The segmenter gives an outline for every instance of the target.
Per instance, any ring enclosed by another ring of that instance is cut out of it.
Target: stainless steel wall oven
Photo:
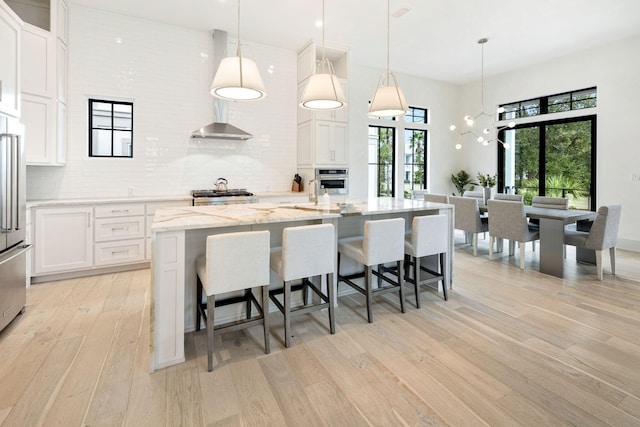
[[[335,169],[319,168],[315,170],[315,178],[321,188],[327,189],[328,193],[331,195],[348,195],[348,183],[349,179],[348,174],[348,169]],[[322,193],[322,189],[321,191],[320,196]]]

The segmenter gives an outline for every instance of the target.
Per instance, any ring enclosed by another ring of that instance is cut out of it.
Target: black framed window
[[[394,187],[395,179],[395,137],[396,129],[393,127],[369,126],[368,149],[369,189],[368,193],[379,197],[395,195]]]
[[[499,116],[499,120],[508,120],[535,116],[552,113],[557,113],[588,108],[592,108],[597,106],[597,86],[589,88],[545,96],[528,100],[519,101],[501,105],[504,110]]]
[[[89,157],[108,157],[133,158],[133,103],[129,102],[94,99],[89,99],[88,107],[89,109]]]

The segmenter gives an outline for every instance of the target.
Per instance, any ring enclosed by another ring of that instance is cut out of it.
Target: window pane
[[[522,128],[508,131],[514,133],[515,144],[513,153],[515,154],[514,181],[518,193],[523,195],[526,204],[530,204],[533,196],[538,195],[539,163],[539,127]]]
[[[597,93],[595,88],[589,89],[582,91],[572,93],[572,109],[578,109],[596,107],[597,105]]]
[[[394,158],[394,139],[395,129],[382,127],[369,126],[369,147],[368,151],[369,161],[369,194],[371,197],[382,196],[393,196],[393,180],[394,170],[393,166]]]
[[[92,132],[91,156],[112,156],[111,145],[111,130],[100,130],[94,129]]]
[[[114,124],[113,122],[114,129],[120,129],[131,130],[132,126],[132,122],[131,118],[123,117],[116,117],[118,116],[114,117]]]
[[[127,131],[114,131],[113,156],[118,157],[131,157],[132,147],[132,133]]]
[[[549,113],[568,111],[571,109],[571,94],[564,94],[556,96],[549,97],[549,102],[548,109]]]
[[[411,198],[413,189],[425,189],[425,141],[426,131],[422,130],[405,130],[405,145],[404,152],[405,156],[404,173],[404,198]]]
[[[521,106],[521,117],[524,117],[535,116],[540,114],[540,102],[537,98],[536,100],[528,101],[522,103]]]

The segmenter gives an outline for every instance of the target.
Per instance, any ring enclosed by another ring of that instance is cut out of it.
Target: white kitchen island
[[[271,247],[281,246],[282,229],[291,226],[325,223],[335,224],[338,237],[361,235],[364,221],[370,219],[380,219],[394,217],[404,217],[409,230],[413,216],[443,213],[448,216],[450,234],[446,270],[447,281],[446,286],[450,286],[453,248],[453,205],[424,202],[417,200],[386,198],[375,198],[364,201],[355,201],[340,206],[334,203],[327,209],[309,204],[293,205],[280,205],[263,203],[172,208],[160,209],[156,212],[152,226],[151,358],[151,371],[184,362],[184,333],[195,330],[195,259],[205,253],[206,237],[211,234],[255,230],[270,230]]]

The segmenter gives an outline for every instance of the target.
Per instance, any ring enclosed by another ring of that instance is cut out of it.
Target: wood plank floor
[[[527,271],[517,268],[518,256],[488,260],[488,246],[481,239],[478,258],[471,255],[471,249],[457,240],[455,258],[455,282],[448,301],[425,289],[422,309],[415,309],[410,291],[407,314],[400,314],[395,297],[388,295],[375,303],[375,322],[368,325],[361,295],[340,297],[337,312],[337,333],[330,336],[325,313],[318,312],[294,321],[292,348],[283,349],[281,315],[272,316],[272,353],[264,355],[260,327],[219,336],[214,372],[207,372],[205,332],[186,334],[187,362],[149,375],[149,269],[33,285],[28,291],[26,312],[0,334],[0,426],[188,426],[341,425],[562,426],[640,426],[640,253],[618,251],[617,275],[612,277],[606,256],[604,282],[596,281],[595,267],[575,264],[570,249],[565,263],[568,278],[562,280],[536,272],[538,254],[527,248]]]

